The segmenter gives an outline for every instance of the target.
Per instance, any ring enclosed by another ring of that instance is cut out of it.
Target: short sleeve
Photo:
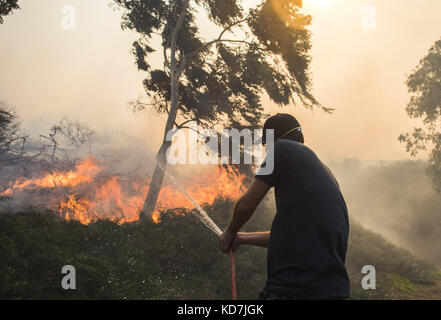
[[[266,156],[255,176],[258,179],[273,187],[276,186],[285,170],[286,163],[288,158],[288,154],[286,148],[281,141],[277,141],[272,148],[268,151]]]

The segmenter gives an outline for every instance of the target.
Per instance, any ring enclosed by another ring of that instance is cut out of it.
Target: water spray
[[[206,211],[186,192],[185,188],[183,188],[181,184],[176,181],[175,177],[166,170],[160,166],[158,162],[156,161],[158,167],[171,179],[173,183],[187,198],[194,205],[198,212],[195,214],[205,226],[214,232],[217,236],[221,236],[222,232],[221,230],[208,215]],[[238,299],[237,295],[236,276],[235,259],[235,255],[233,249],[229,253],[230,266],[231,280],[232,300],[236,300]]]

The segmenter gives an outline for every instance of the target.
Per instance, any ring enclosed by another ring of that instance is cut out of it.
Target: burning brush
[[[139,213],[148,190],[149,181],[122,175],[110,174],[104,165],[91,156],[79,162],[72,170],[54,170],[40,177],[18,179],[7,187],[0,195],[13,209],[31,203],[33,207],[47,208],[56,210],[63,219],[70,220],[77,220],[86,225],[101,219],[109,219],[121,223],[139,220]],[[241,193],[242,177],[231,176],[224,170],[218,168],[214,171],[209,171],[199,175],[188,183],[188,187],[182,186],[169,172],[165,171],[175,187],[163,186],[159,196],[157,208],[152,217],[153,222],[160,223],[160,210],[178,208],[195,209],[195,213],[202,223],[220,237],[222,232],[200,205],[211,204],[218,198],[238,198]],[[234,253],[230,252],[230,259],[233,299],[237,299],[235,272],[235,264]]]

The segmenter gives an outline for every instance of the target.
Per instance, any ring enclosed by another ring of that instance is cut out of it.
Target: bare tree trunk
[[[182,9],[179,16],[177,23],[173,32],[170,44],[170,65],[171,87],[171,102],[170,109],[165,128],[163,142],[156,158],[157,162],[146,199],[142,210],[140,214],[141,219],[151,218],[156,206],[157,201],[163,180],[167,162],[167,150],[171,143],[172,142],[166,140],[167,133],[174,129],[178,107],[178,89],[179,79],[187,62],[185,58],[181,61],[179,67],[176,58],[177,41],[178,36],[183,24],[185,13],[188,7],[189,0],[184,0]]]
[[[142,210],[140,216],[142,220],[146,219],[151,218],[156,206],[157,201],[160,191],[163,180],[165,167],[166,167],[166,151],[171,143],[164,142],[161,147],[157,155],[157,162],[152,178],[147,196]]]
[[[156,159],[157,163],[153,174],[148,193],[142,210],[140,214],[140,219],[151,219],[156,206],[157,201],[163,180],[164,174],[164,170],[166,169],[167,161],[167,151],[170,145],[171,145],[171,141],[166,140],[167,133],[173,129],[177,113],[177,102],[178,86],[175,72],[172,76],[172,95],[170,112],[166,123],[163,141],[160,149],[157,154]]]

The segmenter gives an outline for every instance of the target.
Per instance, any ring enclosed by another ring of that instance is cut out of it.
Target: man
[[[231,221],[220,238],[220,249],[226,253],[237,250],[240,245],[245,244],[267,247],[267,268],[268,278],[260,299],[344,299],[349,297],[349,280],[345,265],[349,228],[347,208],[337,182],[331,172],[320,160],[313,151],[304,145],[304,138],[298,121],[289,114],[278,114],[265,121],[262,143],[265,144],[267,129],[274,129],[274,145],[269,147],[269,152],[273,153],[274,170],[268,175],[258,172],[246,193],[235,204]],[[275,194],[277,211],[270,232],[243,233],[239,231],[252,215],[259,204],[271,187],[275,187]]]

